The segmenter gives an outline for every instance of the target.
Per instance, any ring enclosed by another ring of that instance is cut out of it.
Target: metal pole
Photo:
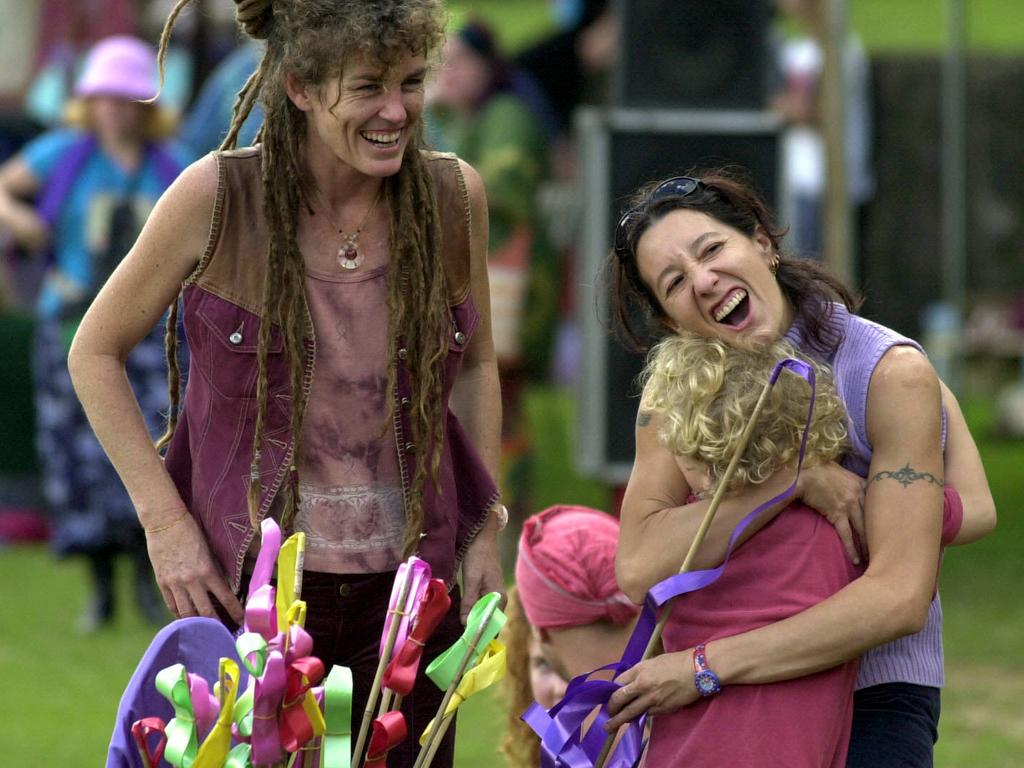
[[[824,0],[823,37],[824,64],[821,83],[820,113],[826,152],[826,189],[824,211],[824,259],[831,269],[845,284],[853,285],[855,272],[852,258],[851,215],[848,192],[845,143],[846,122],[844,98],[845,88],[844,61],[847,33],[847,15],[846,0]]]
[[[942,253],[942,299],[955,314],[955,338],[950,357],[946,383],[954,392],[958,392],[962,365],[962,320],[965,309],[967,240],[966,235],[966,132],[965,127],[966,105],[966,65],[967,27],[964,0],[946,0],[948,43],[943,62],[942,93]]]

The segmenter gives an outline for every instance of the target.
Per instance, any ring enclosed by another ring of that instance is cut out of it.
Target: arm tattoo
[[[650,412],[640,411],[639,410],[637,418],[637,426],[641,428],[648,426],[651,422],[652,416]]]
[[[906,487],[919,480],[923,480],[929,483],[941,486],[944,484],[942,480],[938,479],[930,473],[915,471],[908,463],[903,467],[896,471],[884,471],[878,472],[875,476],[870,479],[869,483],[887,478],[891,478],[895,480],[905,487]]]

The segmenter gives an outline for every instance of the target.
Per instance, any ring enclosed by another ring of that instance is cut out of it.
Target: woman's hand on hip
[[[463,582],[462,587],[461,618],[464,623],[474,604],[482,597],[491,592],[499,592],[504,602],[505,592],[500,553],[496,537],[496,531],[490,524],[480,531],[467,550],[462,565]]]
[[[217,618],[217,613],[210,598],[211,594],[238,624],[242,624],[244,616],[242,607],[211,555],[206,541],[192,517],[186,512],[181,522],[159,529],[147,531],[147,548],[157,582],[167,607],[177,617],[203,616]]]
[[[833,462],[807,467],[801,472],[796,495],[808,506],[812,507],[827,519],[835,528],[852,562],[859,565],[862,554],[858,547],[866,540],[864,517],[864,505],[866,481],[858,475]]]
[[[693,703],[700,698],[695,686],[692,650],[665,653],[640,662],[615,679],[622,687],[612,695],[608,703],[608,710],[612,716],[604,726],[610,734],[626,723],[634,720],[645,712],[654,715],[670,712]]]

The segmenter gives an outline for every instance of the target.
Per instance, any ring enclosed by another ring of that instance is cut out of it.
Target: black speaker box
[[[586,198],[578,252],[581,292],[579,321],[583,339],[583,358],[578,409],[578,445],[581,470],[617,484],[628,479],[634,455],[634,428],[639,392],[635,383],[643,365],[643,356],[628,353],[608,332],[606,299],[596,277],[611,246],[614,226],[625,207],[625,199],[642,184],[697,169],[721,166],[737,166],[748,172],[755,187],[773,208],[781,198],[779,122],[773,114],[762,112],[707,112],[583,109],[577,115],[577,136]]]
[[[765,108],[769,85],[773,79],[771,32],[772,9],[770,0],[619,0],[615,6],[620,21],[619,60],[612,78],[612,104],[618,107],[654,108],[759,110]]]

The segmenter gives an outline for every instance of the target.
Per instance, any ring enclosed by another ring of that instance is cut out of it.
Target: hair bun
[[[273,0],[235,0],[236,8],[235,15],[238,23],[249,37],[260,41],[269,37],[273,22]]]

